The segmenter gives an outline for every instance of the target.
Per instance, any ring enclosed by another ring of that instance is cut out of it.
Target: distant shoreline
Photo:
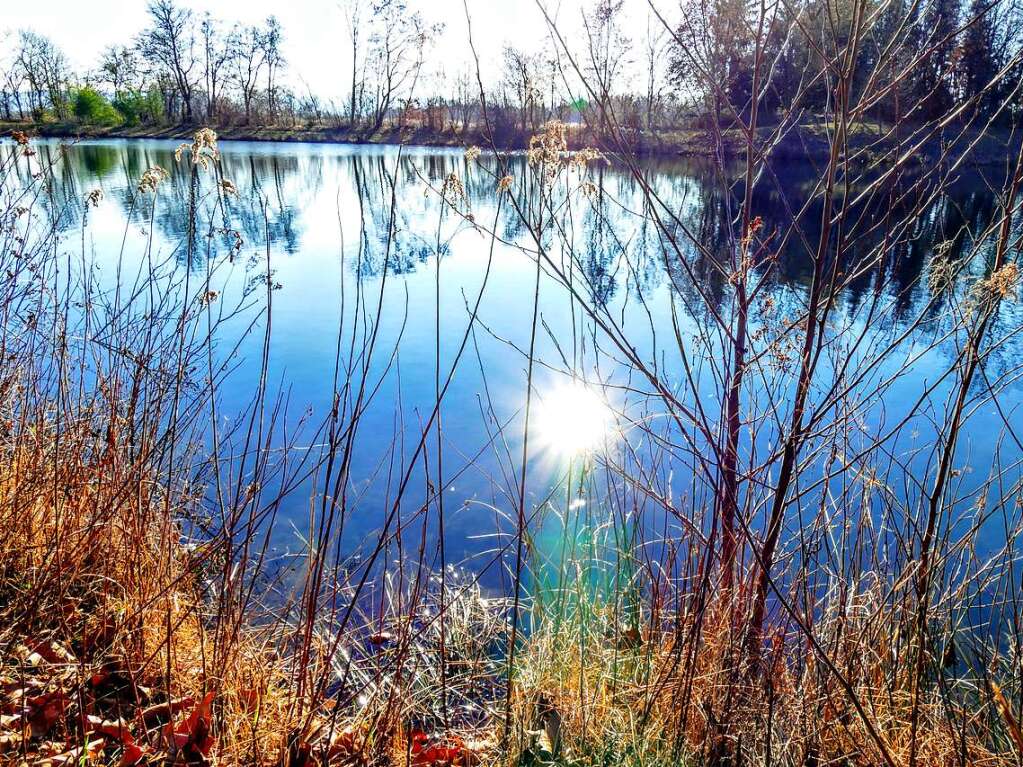
[[[378,131],[358,130],[323,125],[308,127],[259,126],[232,125],[228,126],[212,126],[221,141],[259,141],[275,143],[311,143],[379,146],[396,145],[444,148],[491,147],[491,141],[479,130],[457,131],[436,131],[424,128],[385,128]],[[21,130],[40,137],[79,139],[106,138],[182,140],[190,138],[200,125],[117,127],[90,126],[73,123],[0,122],[0,135],[9,135],[12,130]],[[633,148],[639,154],[663,157],[680,156],[711,156],[711,147],[703,131],[675,131],[660,133],[657,141],[641,138]],[[515,129],[494,143],[499,151],[526,151],[529,143],[529,134]],[[590,132],[580,127],[574,131],[575,142],[582,146],[602,143]]]
[[[385,129],[374,132],[327,126],[299,127],[267,126],[214,126],[219,139],[229,141],[257,141],[275,143],[307,143],[365,145],[399,145],[442,148],[489,147],[492,143],[477,130],[462,132],[429,130],[425,128]],[[74,123],[0,122],[0,135],[5,136],[18,129],[33,136],[74,139],[114,138],[133,139],[188,139],[200,125],[122,127],[87,126]],[[659,158],[712,158],[716,151],[706,131],[695,129],[672,129],[650,133],[638,131],[630,138],[630,148],[636,155]],[[771,150],[774,159],[826,160],[830,151],[830,143],[823,125],[805,124],[793,129]],[[971,148],[967,165],[982,166],[1003,163],[1018,144],[1007,130],[992,131],[982,137],[976,129],[968,129],[960,143]],[[871,162],[897,148],[877,124],[858,124],[851,129],[848,141],[850,150],[858,152],[863,162]],[[910,159],[919,165],[934,162],[941,158],[943,143],[939,138],[926,141]],[[723,153],[728,160],[745,156],[745,143],[737,130],[723,131]],[[522,151],[528,148],[528,135],[516,130],[495,144],[500,151]],[[574,143],[578,146],[599,146],[609,151],[614,150],[585,127],[574,130]],[[916,144],[907,138],[900,149],[900,155]],[[949,156],[958,157],[960,153],[953,151]],[[957,135],[951,129],[948,136]]]

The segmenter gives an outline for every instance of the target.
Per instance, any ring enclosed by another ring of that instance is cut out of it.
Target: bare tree
[[[126,91],[140,89],[142,80],[141,65],[136,48],[128,46],[119,46],[115,45],[107,48],[101,55],[98,67],[99,81],[108,84],[115,95]]]
[[[389,111],[404,95],[407,102],[410,97],[409,92],[417,77],[423,62],[423,52],[428,39],[437,32],[436,28],[427,28],[418,12],[409,14],[404,0],[379,0],[371,6],[376,28],[370,40],[373,83],[373,131],[380,130]]]
[[[589,66],[593,73],[593,82],[596,86],[597,105],[601,133],[606,132],[608,125],[608,113],[612,89],[628,59],[629,39],[621,32],[620,21],[625,0],[597,0],[589,14],[584,16],[584,25],[587,33]]]
[[[5,119],[12,120],[15,108],[19,119],[23,119],[25,115],[22,103],[22,92],[26,77],[24,70],[18,59],[16,46],[12,45],[13,32],[4,32],[0,44],[0,50],[9,51],[9,54],[4,54],[0,61],[0,67],[2,67],[2,82],[0,82],[0,97]]]
[[[195,54],[195,37],[194,20],[192,11],[175,5],[173,0],[152,0],[148,6],[151,26],[143,32],[138,41],[139,52],[145,60],[153,62],[168,75],[181,102],[182,116],[187,123],[193,119],[193,98],[195,86],[193,71],[198,63]]]
[[[683,86],[694,86],[708,102],[708,108],[719,125],[724,113],[741,101],[742,85],[746,76],[752,69],[749,57],[749,36],[745,32],[750,26],[745,5],[737,0],[687,0],[680,8],[682,20],[677,29],[673,31],[674,43],[671,73],[676,82]]]
[[[266,19],[264,30],[261,35],[261,45],[267,73],[267,102],[268,116],[271,121],[275,118],[277,107],[277,93],[276,78],[280,69],[285,63],[281,50],[281,45],[283,41],[283,32],[280,24],[276,17],[272,15]]]
[[[70,75],[64,54],[49,38],[30,30],[24,30],[19,35],[19,46],[16,61],[29,87],[29,103],[36,109],[42,111],[48,104],[59,119],[66,119],[68,115],[67,84]]]
[[[206,115],[211,120],[216,117],[218,101],[225,86],[226,69],[232,55],[233,47],[233,31],[225,35],[220,28],[220,24],[207,13],[204,17],[201,25],[204,71],[204,80],[206,95]]]
[[[506,90],[510,90],[518,113],[518,127],[524,131],[536,128],[535,113],[536,102],[541,98],[536,82],[536,73],[537,65],[535,57],[511,45],[505,45],[503,52],[503,84]]]
[[[661,62],[667,47],[666,41],[667,35],[662,26],[648,12],[644,45],[644,54],[646,73],[646,117],[645,124],[648,132],[653,130],[655,115],[660,94],[658,86],[661,75]]]
[[[233,37],[231,60],[231,76],[241,94],[246,123],[251,122],[254,97],[262,70],[266,63],[261,31],[257,27],[247,26],[237,32]]]
[[[350,126],[355,126],[357,115],[361,114],[363,92],[365,86],[364,79],[359,77],[359,53],[363,6],[362,0],[344,0],[342,7],[347,24],[352,47],[350,100],[348,107],[348,120]]]

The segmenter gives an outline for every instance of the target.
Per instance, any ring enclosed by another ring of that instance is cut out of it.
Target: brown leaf
[[[63,718],[68,705],[68,699],[62,690],[27,699],[29,713],[28,718],[34,737],[40,737],[49,732],[57,722]]]
[[[0,734],[0,754],[18,749],[21,745],[23,738],[20,733]]]
[[[194,698],[190,697],[181,698],[153,705],[143,710],[140,715],[144,723],[149,727],[171,719],[174,714],[195,704]]]
[[[215,741],[210,735],[211,717],[210,709],[215,694],[211,691],[199,702],[188,716],[176,726],[166,725],[165,738],[173,754],[180,753],[188,763],[203,763],[215,745]]]
[[[76,664],[77,660],[72,653],[56,642],[52,641],[40,641],[29,644],[31,651],[39,655],[48,662],[52,664]]]
[[[134,739],[126,722],[119,719],[115,721],[105,720],[92,715],[86,717],[86,727],[87,731],[102,734],[124,744],[129,745],[134,744]]]
[[[103,738],[99,738],[94,740],[90,740],[86,745],[71,749],[51,757],[42,760],[37,763],[39,767],[63,767],[67,765],[75,765],[84,760],[91,761],[93,754],[101,750],[105,746],[105,742]]]
[[[333,759],[348,760],[361,753],[365,743],[368,725],[349,725],[338,732],[332,739],[327,751],[328,762]]]

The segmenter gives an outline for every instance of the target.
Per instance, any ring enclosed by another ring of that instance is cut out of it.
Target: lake
[[[507,160],[515,182],[504,200],[496,188],[492,157],[473,163],[460,151],[394,147],[221,142],[219,172],[238,192],[221,196],[209,172],[194,191],[170,140],[101,140],[66,146],[40,139],[34,162],[53,162],[57,179],[44,203],[61,234],[60,251],[85,255],[85,267],[101,290],[112,291],[149,258],[195,274],[194,291],[215,263],[211,301],[230,308],[217,330],[217,355],[230,369],[220,389],[216,415],[226,423],[247,409],[261,386],[281,398],[279,448],[321,456],[333,407],[360,413],[341,485],[331,484],[329,468],[300,473],[276,512],[272,540],[277,552],[297,552],[316,525],[324,494],[345,500],[337,551],[349,558],[373,548],[385,519],[397,556],[459,566],[501,589],[518,514],[522,450],[528,454],[525,505],[534,556],[560,558],[567,529],[634,535],[657,561],[679,539],[706,531],[708,438],[676,415],[697,408],[717,424],[726,340],[713,330],[712,313],[728,311],[732,294],[724,255],[735,238],[734,212],[744,190],[740,167],[720,173],[704,161],[646,160],[636,174],[618,164],[592,163],[585,186],[565,196],[556,226],[539,237],[547,257],[537,270],[537,240],[516,209],[536,208],[522,155]],[[850,382],[833,406],[850,425],[807,446],[803,508],[815,511],[829,492],[853,499],[841,514],[887,516],[894,506],[919,504],[943,407],[955,377],[947,371],[961,340],[951,325],[986,268],[983,231],[996,213],[995,176],[963,171],[933,200],[924,190],[868,198],[852,207],[847,283],[836,299],[815,397],[833,396],[824,382]],[[752,266],[760,289],[751,319],[751,337],[764,338],[799,313],[811,277],[810,254],[820,232],[821,200],[810,194],[818,177],[811,164],[787,163],[758,180],[751,198],[772,243]],[[1018,475],[1021,388],[1017,371],[1019,306],[1007,300],[995,319],[997,346],[988,358],[958,453],[957,508],[981,507],[995,465]],[[776,446],[781,414],[770,404],[791,386],[795,350],[764,342],[763,370],[746,379],[743,463],[759,467]],[[946,293],[935,290],[933,256],[955,263],[975,253]],[[143,171],[158,164],[172,173],[155,197],[137,192]],[[746,478],[743,496],[751,526],[760,519],[759,483],[772,474]],[[868,457],[835,474],[827,464],[869,443]],[[891,215],[912,221],[890,245],[881,222]],[[672,215],[659,227],[649,214],[652,193]],[[529,444],[523,446],[529,370],[532,386]],[[876,493],[848,491],[868,473]],[[987,539],[995,549],[1005,541],[996,519]],[[656,391],[635,361],[654,372],[664,391]],[[785,529],[795,535],[802,515],[791,513]],[[103,200],[88,208],[84,198],[98,188]],[[190,207],[198,209],[196,231],[190,235]],[[673,415],[664,405],[667,392],[679,407]]]

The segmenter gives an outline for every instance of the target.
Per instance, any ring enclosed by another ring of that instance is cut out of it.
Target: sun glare
[[[538,405],[536,423],[538,436],[543,445],[549,449],[562,455],[571,456],[587,453],[601,446],[609,434],[613,422],[611,409],[598,392],[579,381],[557,384],[542,394]]]

